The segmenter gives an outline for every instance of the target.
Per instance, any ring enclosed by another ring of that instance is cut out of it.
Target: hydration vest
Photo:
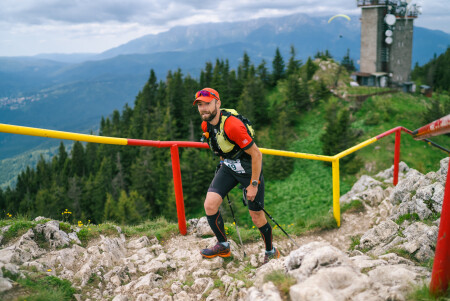
[[[218,156],[228,159],[239,159],[244,152],[237,144],[230,140],[224,130],[224,126],[226,121],[228,117],[233,116],[241,120],[246,127],[249,135],[253,140],[255,133],[250,121],[246,118],[233,109],[220,109],[221,116],[218,125],[214,126],[207,122],[207,130],[203,134],[207,139],[209,145],[212,151]]]

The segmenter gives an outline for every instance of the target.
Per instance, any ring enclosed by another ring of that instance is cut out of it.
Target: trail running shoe
[[[231,256],[230,247],[228,243],[228,247],[223,246],[220,242],[217,242],[217,244],[211,248],[207,249],[204,249],[200,252],[203,257],[208,258],[213,258],[218,256],[223,257],[229,257]]]
[[[272,253],[267,254],[269,253],[266,252],[265,254],[264,261],[263,265],[264,264],[268,263],[271,259],[276,259],[280,257],[280,253],[274,246],[274,250],[276,250]]]

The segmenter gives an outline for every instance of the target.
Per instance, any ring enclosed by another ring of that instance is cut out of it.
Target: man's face
[[[217,104],[217,100],[214,100],[210,102],[199,101],[197,104],[198,108],[198,110],[202,119],[203,120],[209,122],[214,119],[217,114],[218,108]]]

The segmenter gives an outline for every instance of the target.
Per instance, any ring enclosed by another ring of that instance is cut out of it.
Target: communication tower
[[[357,6],[362,8],[361,19],[361,38],[360,69],[359,76],[366,77],[361,80],[363,84],[380,86],[393,85],[400,85],[410,80],[412,54],[413,24],[414,19],[418,17],[421,8],[414,4],[410,4],[411,0],[357,0]]]

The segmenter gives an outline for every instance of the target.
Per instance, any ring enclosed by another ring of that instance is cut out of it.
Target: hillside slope
[[[242,247],[231,241],[233,256],[229,258],[202,259],[198,250],[214,243],[215,238],[203,238],[212,235],[205,218],[191,220],[187,236],[175,234],[176,228],[160,222],[123,229],[113,225],[87,225],[69,226],[65,223],[40,217],[28,224],[29,231],[18,237],[11,237],[11,233],[19,227],[11,220],[2,220],[0,259],[2,270],[0,277],[0,297],[4,300],[12,300],[18,297],[31,298],[52,286],[62,290],[63,284],[66,298],[105,300],[242,300],[280,300],[288,298],[295,300],[313,300],[339,297],[348,300],[410,300],[415,298],[411,293],[418,286],[429,283],[431,264],[434,253],[449,159],[441,160],[439,170],[424,175],[401,162],[401,179],[396,187],[392,187],[392,167],[377,174],[374,178],[362,176],[349,192],[341,198],[341,205],[351,202],[360,204],[344,213],[342,227],[333,230],[307,233],[293,238],[300,247],[296,247],[275,229],[275,244],[281,251],[283,256],[262,266],[262,242],[246,243],[243,247],[247,256],[243,256]],[[54,279],[45,287],[37,288],[30,285],[40,279]],[[58,278],[69,280],[73,288],[69,289]]]

